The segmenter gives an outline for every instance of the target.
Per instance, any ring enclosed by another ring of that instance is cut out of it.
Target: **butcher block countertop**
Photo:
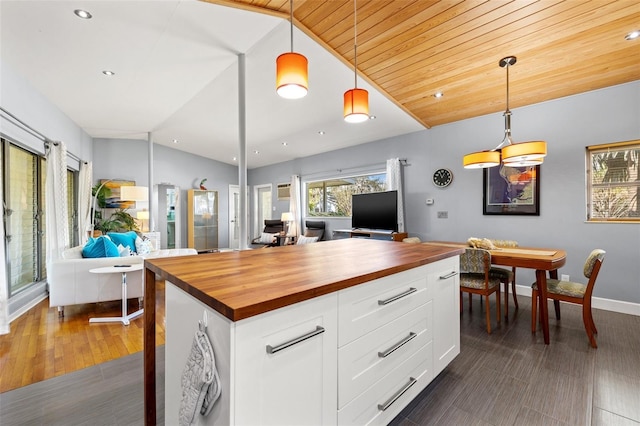
[[[293,245],[260,249],[203,254],[192,256],[160,258],[145,260],[145,269],[152,271],[214,309],[232,321],[236,321],[356,285],[463,253],[464,248],[353,238],[300,245]]]

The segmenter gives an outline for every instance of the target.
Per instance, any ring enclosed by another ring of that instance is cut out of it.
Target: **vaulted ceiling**
[[[439,1],[427,0],[357,0],[357,60],[360,73],[407,112],[428,127],[504,110],[506,97],[505,71],[498,66],[499,59],[506,56],[517,56],[517,64],[510,69],[510,107],[519,107],[640,79],[640,38],[629,42],[624,36],[634,30],[640,30],[640,2],[633,0],[607,1],[518,0],[514,1],[492,0]],[[294,16],[297,26],[328,47],[337,55],[352,64],[354,60],[354,2],[350,0],[294,0]],[[240,5],[285,16],[289,15],[289,0],[239,0],[231,2],[206,0],[215,3]],[[437,92],[443,92],[445,97],[437,100],[433,95]]]
[[[155,143],[236,165],[239,151],[239,105],[246,104],[247,166],[254,168],[412,132],[447,123],[505,110],[506,90],[505,71],[497,65],[504,56],[517,56],[517,64],[510,68],[510,109],[640,79],[640,39],[626,40],[625,35],[640,28],[640,2],[636,0],[538,0],[442,1],[420,0],[357,0],[357,50],[358,86],[370,91],[371,114],[377,118],[361,124],[346,124],[342,118],[342,94],[354,85],[354,0],[294,0],[294,50],[309,58],[309,95],[296,101],[282,99],[275,94],[275,58],[290,49],[289,0],[146,0],[76,0],[16,1],[0,0],[0,67],[8,66],[94,138],[147,139],[150,132]],[[6,96],[12,88],[0,84],[2,106],[8,98],[23,106],[30,96]],[[38,121],[26,107],[18,117],[37,127]],[[238,79],[246,78],[246,100],[239,100]],[[72,10],[87,9],[94,17],[89,20],[78,19]],[[246,56],[246,73],[240,78],[239,57]],[[104,76],[103,70],[114,70],[115,76]],[[432,96],[437,92],[445,93],[440,99]]]

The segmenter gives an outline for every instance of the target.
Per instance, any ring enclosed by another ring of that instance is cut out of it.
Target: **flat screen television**
[[[352,229],[358,229],[383,230],[398,231],[397,202],[397,190],[391,191],[360,194],[352,194]]]

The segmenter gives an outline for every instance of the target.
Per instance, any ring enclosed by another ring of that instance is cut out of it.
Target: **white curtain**
[[[8,290],[8,284],[6,266],[5,239],[4,218],[4,210],[5,206],[4,201],[4,196],[2,192],[2,185],[0,185],[0,197],[3,201],[3,222],[1,227],[0,225],[0,335],[4,334],[8,334],[10,330],[9,315]]]
[[[60,258],[62,251],[69,246],[68,210],[67,205],[67,167],[66,163],[67,153],[66,147],[62,141],[55,144],[50,144],[46,157],[47,159],[47,173],[45,191],[46,217],[46,255],[47,263],[53,260]]]
[[[402,165],[399,158],[387,159],[386,168],[387,175],[386,179],[387,185],[387,190],[398,190],[398,196],[397,205],[398,211],[398,232],[405,232],[404,215],[403,189],[402,180]]]
[[[292,221],[288,229],[287,235],[292,237],[296,237],[300,235],[301,224],[300,203],[300,176],[296,175],[292,175],[291,179],[290,194],[290,204],[289,211],[292,215]]]
[[[84,245],[88,239],[89,231],[91,231],[91,207],[92,197],[91,193],[92,185],[92,162],[82,162],[81,160],[80,164],[78,194],[78,225],[79,241],[80,245]]]

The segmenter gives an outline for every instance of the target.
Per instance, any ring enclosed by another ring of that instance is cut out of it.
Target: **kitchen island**
[[[179,258],[145,260],[145,422],[155,425],[155,274],[166,280],[165,423],[176,423],[181,394],[180,379],[198,322],[206,312],[208,326],[207,333],[214,347],[217,368],[222,382],[222,395],[210,415],[199,419],[200,424],[320,424],[387,423],[423,389],[459,352],[459,248],[451,247],[355,239],[345,239],[305,245],[209,254]]]

